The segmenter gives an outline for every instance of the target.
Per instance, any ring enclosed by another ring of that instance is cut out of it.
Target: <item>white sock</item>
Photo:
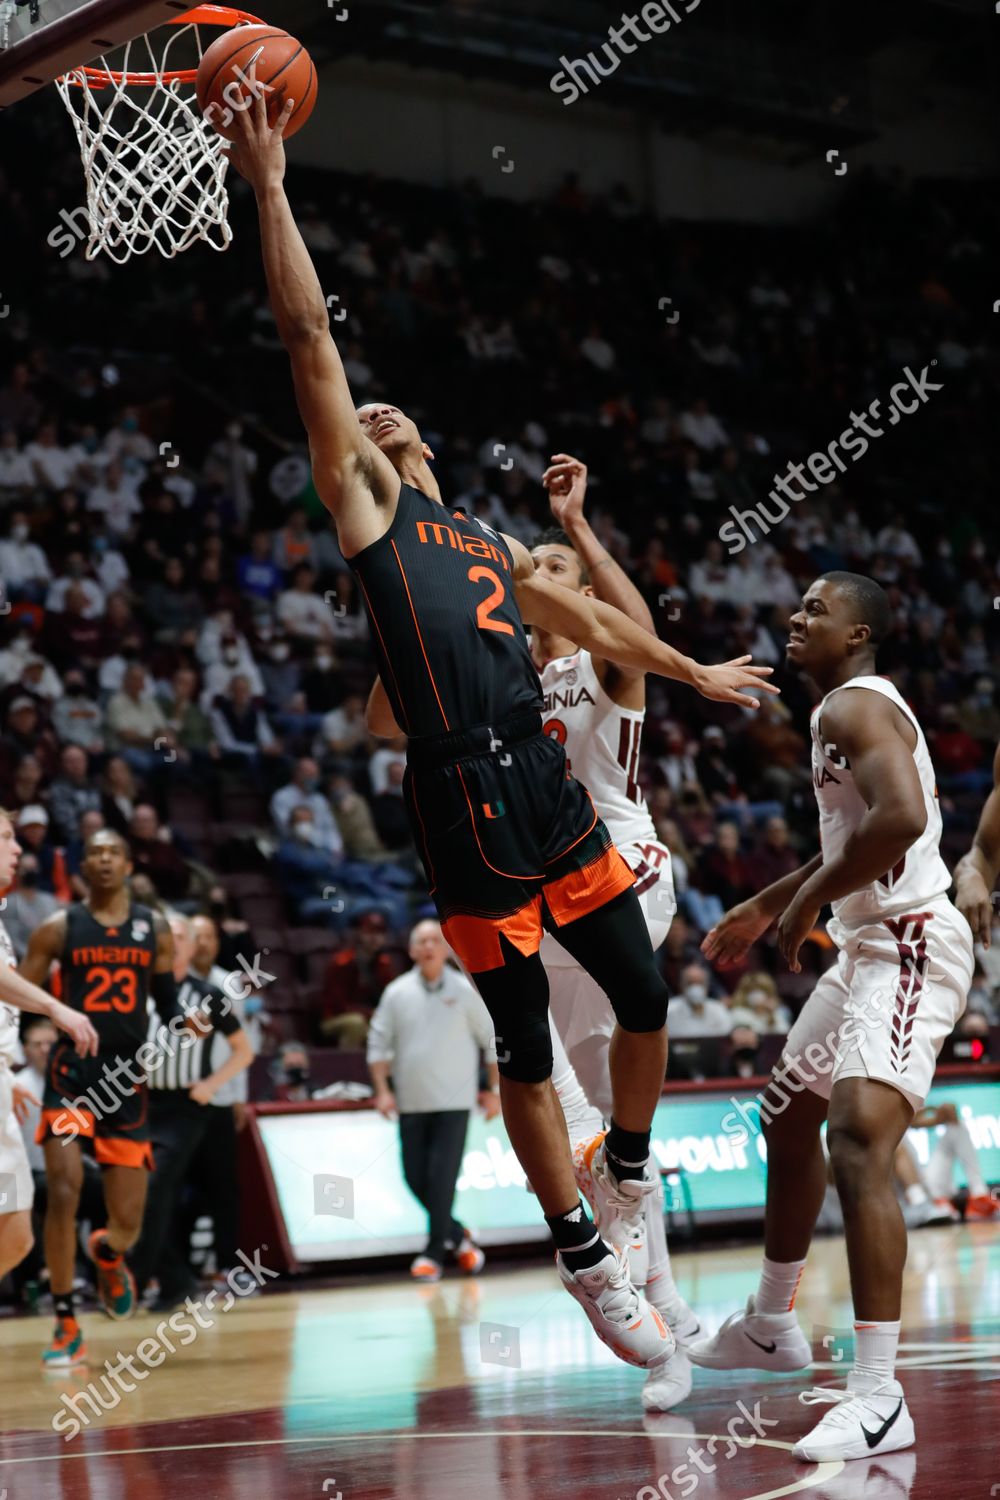
[[[905,1189],[905,1195],[907,1203],[913,1205],[920,1205],[928,1202],[928,1194],[920,1184],[913,1184]]]
[[[645,1292],[647,1299],[661,1314],[668,1323],[688,1311],[687,1305],[679,1293],[674,1280],[667,1243],[664,1219],[664,1200],[661,1180],[659,1190],[647,1198],[644,1214],[648,1249],[648,1268]]]
[[[850,1389],[857,1391],[869,1391],[886,1382],[894,1379],[895,1364],[900,1333],[900,1320],[889,1322],[854,1322],[855,1346],[854,1364],[848,1381]]]
[[[789,1312],[793,1309],[796,1295],[805,1265],[805,1260],[786,1263],[773,1262],[765,1256],[763,1260],[759,1287],[754,1299],[756,1312],[764,1314],[780,1314]]]
[[[553,1065],[552,1082],[565,1117],[570,1143],[573,1148],[582,1140],[590,1140],[603,1129],[603,1119],[599,1111],[590,1104],[570,1062],[550,1014],[549,1018],[550,1034],[553,1052]]]

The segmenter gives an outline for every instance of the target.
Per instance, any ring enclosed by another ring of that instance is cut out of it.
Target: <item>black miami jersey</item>
[[[461,509],[443,506],[404,482],[391,529],[347,562],[357,577],[370,623],[382,681],[398,723],[410,738],[443,735],[474,726],[489,726],[527,712],[541,712],[542,695],[513,588],[513,556],[500,535]]]
[[[82,902],[73,904],[67,910],[65,943],[60,961],[64,1004],[87,1015],[99,1035],[100,1052],[132,1056],[146,1039],[148,999],[156,962],[157,941],[152,910],[133,901],[124,922],[114,927],[100,924]]]

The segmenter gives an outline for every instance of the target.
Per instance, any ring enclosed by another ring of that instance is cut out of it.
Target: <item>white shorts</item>
[[[13,1110],[12,1099],[12,1074],[6,1064],[0,1063],[0,1215],[31,1209],[34,1197],[34,1184],[20,1127]]]
[[[866,1077],[893,1085],[919,1110],[932,1084],[938,1053],[965,1009],[974,966],[972,935],[968,923],[945,896],[928,901],[917,913],[896,915],[848,931],[834,918],[827,930],[840,951],[837,965],[823,974],[789,1033],[777,1072],[787,1066],[814,1092],[828,1100],[833,1084],[843,1078]]]
[[[611,1037],[615,1027],[615,1017],[604,991],[550,933],[545,933],[539,951],[549,979],[551,1013],[568,1053],[592,1036]],[[634,890],[640,902],[653,949],[658,949],[665,939],[676,907],[669,850],[660,843],[637,842],[619,847],[619,851],[636,875]]]

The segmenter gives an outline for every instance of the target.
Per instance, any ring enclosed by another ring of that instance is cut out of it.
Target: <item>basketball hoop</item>
[[[135,38],[96,66],[78,67],[55,81],[73,122],[80,146],[86,181],[89,228],[86,257],[92,261],[102,250],[119,264],[154,247],[170,259],[201,240],[217,251],[227,249],[233,238],[228,219],[225,141],[202,115],[193,90],[203,52],[202,27],[232,28],[242,23],[261,24],[255,15],[226,5],[204,4],[168,21],[165,27]]]

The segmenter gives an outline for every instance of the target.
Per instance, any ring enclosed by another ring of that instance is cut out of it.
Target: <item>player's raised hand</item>
[[[59,1002],[54,1002],[50,1014],[50,1018],[55,1026],[66,1032],[73,1042],[77,1056],[83,1057],[97,1055],[99,1043],[98,1035],[92,1024],[85,1015]]]
[[[549,467],[542,476],[542,483],[549,493],[550,507],[555,521],[565,530],[576,520],[582,517],[587,485],[588,469],[581,461],[567,454],[555,454]]]
[[[706,935],[701,944],[701,952],[721,969],[742,960],[750,948],[771,924],[772,918],[754,898],[733,907]]]
[[[265,188],[281,182],[284,178],[286,163],[283,138],[283,132],[295,108],[295,100],[288,99],[273,126],[269,123],[267,101],[262,91],[256,90],[256,69],[254,65],[247,74],[253,96],[247,107],[236,110],[233,122],[227,127],[233,134],[225,150],[230,160],[258,194]]]
[[[760,705],[759,699],[746,695],[745,688],[777,695],[781,689],[765,680],[773,674],[773,667],[750,665],[752,659],[749,654],[722,664],[711,666],[699,666],[694,685],[703,696],[716,701],[729,702],[748,708],[757,709]]]

